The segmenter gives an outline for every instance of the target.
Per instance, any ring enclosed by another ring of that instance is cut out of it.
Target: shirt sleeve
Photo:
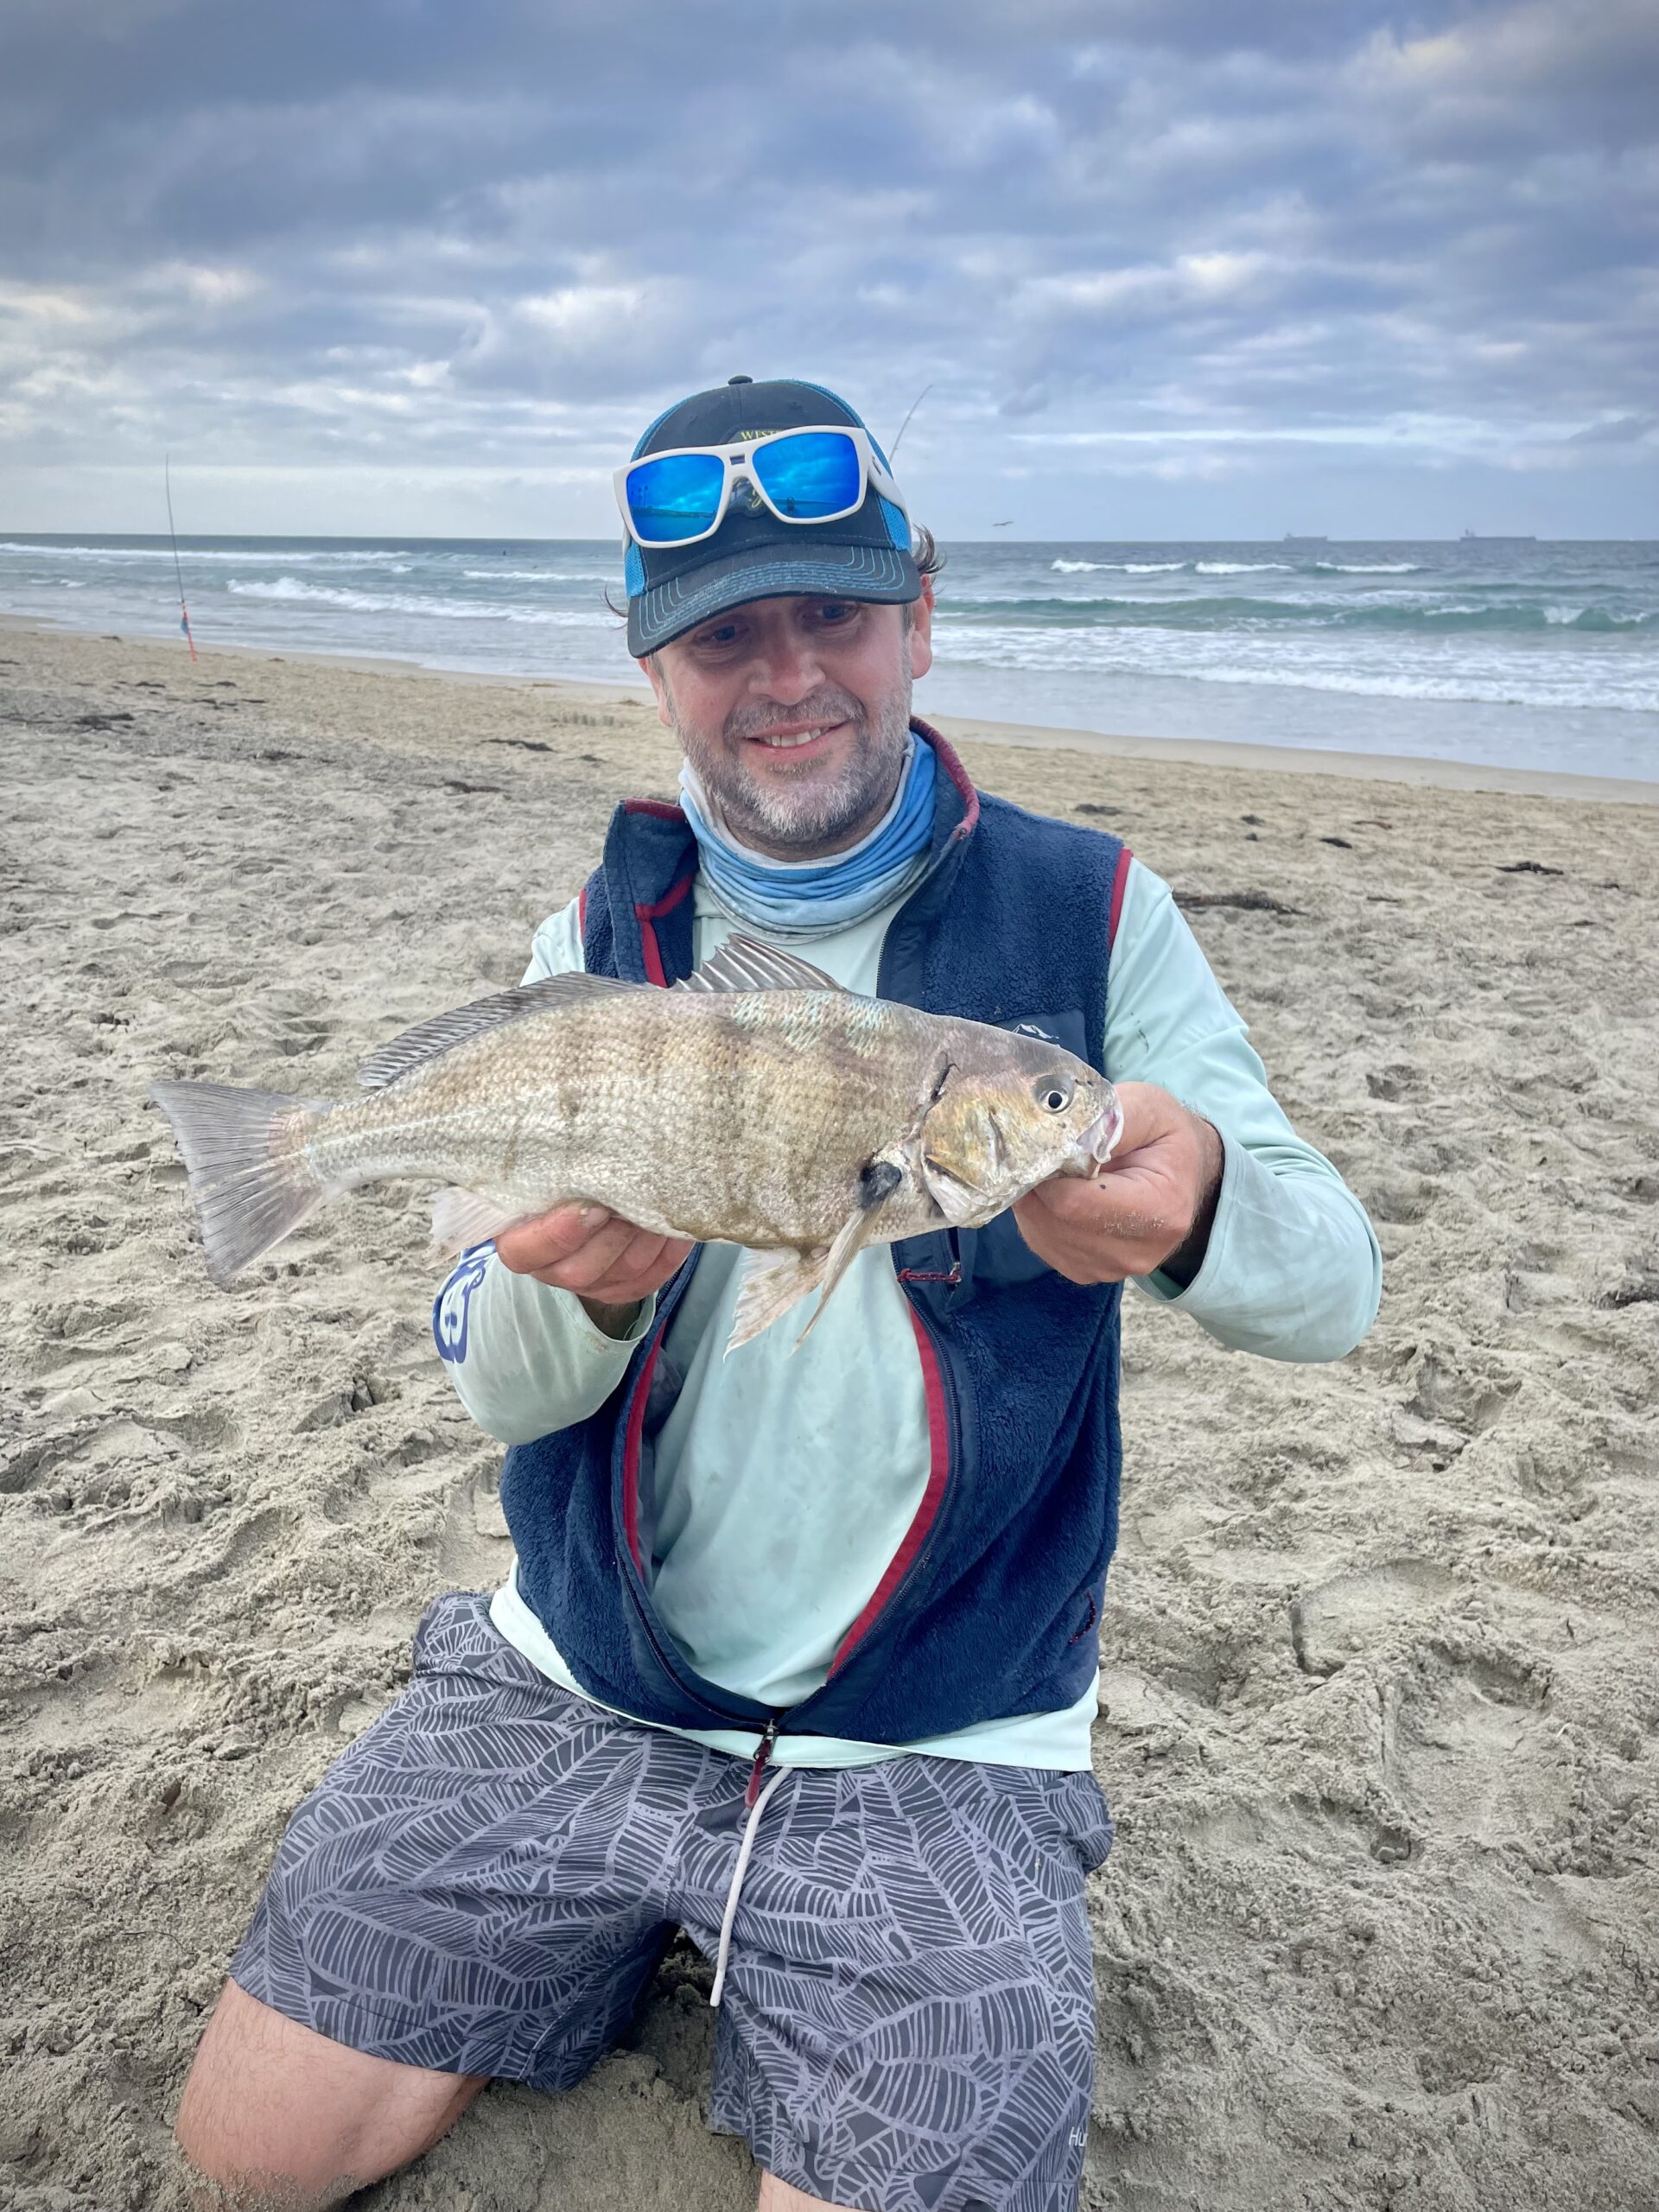
[[[1382,1255],[1366,1212],[1331,1162],[1298,1135],[1272,1093],[1244,1023],[1223,992],[1166,882],[1132,861],[1109,969],[1104,1071],[1115,1080],[1157,1084],[1213,1124],[1223,1140],[1224,1172],[1204,1265],[1185,1290],[1160,1271],[1139,1283],[1157,1301],[1189,1315],[1224,1345],[1291,1362],[1340,1358],[1360,1341],[1376,1317],[1381,1292]]]
[[[645,1300],[626,1338],[613,1338],[597,1328],[577,1296],[502,1268],[487,1243],[461,1255],[437,1296],[433,1318],[435,1340],[462,1405],[482,1429],[505,1444],[524,1443],[584,1420],[598,1410],[622,1379],[632,1351],[651,1325],[656,1300]],[[543,923],[536,932],[524,982],[583,969],[578,903],[575,902]]]

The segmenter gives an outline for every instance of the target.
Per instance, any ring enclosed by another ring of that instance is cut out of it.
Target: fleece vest
[[[1036,1259],[1007,1213],[979,1230],[941,1230],[887,1248],[906,1299],[927,1397],[931,1471],[914,1520],[862,1614],[848,1627],[823,1687],[781,1713],[699,1677],[659,1620],[652,1604],[652,1445],[673,1401],[661,1346],[699,1255],[660,1294],[652,1325],[610,1399],[593,1417],[508,1452],[500,1492],[518,1554],[518,1587],[575,1675],[596,1699],[640,1719],[676,1726],[804,1732],[902,1745],[987,1721],[1071,1707],[1097,1667],[1097,1627],[1119,1514],[1119,1287],[1074,1285]],[[919,721],[912,727],[939,753],[930,871],[889,925],[880,967],[879,995],[925,1009],[1045,1034],[1101,1069],[1110,948],[1129,855],[1116,839],[978,795],[945,741]],[[679,809],[655,800],[620,806],[582,906],[588,969],[668,987],[691,971],[696,845]]]

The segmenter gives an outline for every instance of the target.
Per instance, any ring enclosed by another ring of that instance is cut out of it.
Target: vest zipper
[[[753,1758],[746,1790],[744,1802],[747,1808],[753,1808],[760,1792],[763,1772],[770,1759],[778,1736],[779,1716],[775,1715],[768,1720],[761,1735]]]

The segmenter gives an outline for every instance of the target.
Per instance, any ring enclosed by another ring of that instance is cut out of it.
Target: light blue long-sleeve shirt
[[[656,1446],[652,1603],[690,1664],[707,1679],[763,1704],[784,1709],[822,1686],[836,1646],[872,1595],[912,1519],[930,1471],[925,1401],[916,1340],[886,1248],[859,1255],[804,1344],[791,1354],[793,1330],[768,1331],[730,1362],[721,1357],[743,1267],[736,1247],[709,1247],[669,1331],[663,1355],[684,1382]],[[1224,1175],[1205,1263],[1185,1290],[1155,1274],[1140,1287],[1225,1345],[1287,1361],[1339,1358],[1366,1332],[1380,1298],[1381,1256],[1364,1211],[1330,1162],[1298,1136],[1268,1089],[1262,1064],[1163,881],[1132,861],[1109,969],[1103,1059],[1111,1079],[1158,1084],[1213,1123],[1224,1141]],[[491,1261],[466,1296],[465,1355],[449,1366],[461,1400],[483,1429],[505,1443],[525,1442],[588,1417],[611,1395],[652,1317],[649,1301],[624,1339],[600,1332],[578,1300]],[[995,1720],[906,1750],[1028,1766],[1086,1769],[1093,1688],[1073,1708]],[[845,987],[873,995],[892,906],[807,948],[810,957]],[[525,1656],[563,1686],[588,1695],[510,1579],[492,1605],[496,1626]],[[526,981],[582,967],[582,931],[575,902],[537,930]],[[785,1734],[773,1753],[779,1762],[840,1766],[895,1755],[893,1746]],[[695,957],[705,960],[733,927],[696,887]],[[747,1754],[754,1736],[737,1730],[680,1732],[722,1751]]]

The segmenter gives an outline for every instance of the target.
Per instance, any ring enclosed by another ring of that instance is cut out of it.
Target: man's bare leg
[[[198,2202],[205,2208],[280,2208],[280,2212],[319,2212],[421,2156],[440,2139],[489,2078],[429,2071],[357,2052],[288,2018],[227,1981],[197,2053],[178,2112],[175,2130],[181,2150],[202,2180]]]
[[[762,2177],[757,2212],[861,2212],[861,2209],[830,2204],[826,2201],[810,2196],[768,2172]]]

